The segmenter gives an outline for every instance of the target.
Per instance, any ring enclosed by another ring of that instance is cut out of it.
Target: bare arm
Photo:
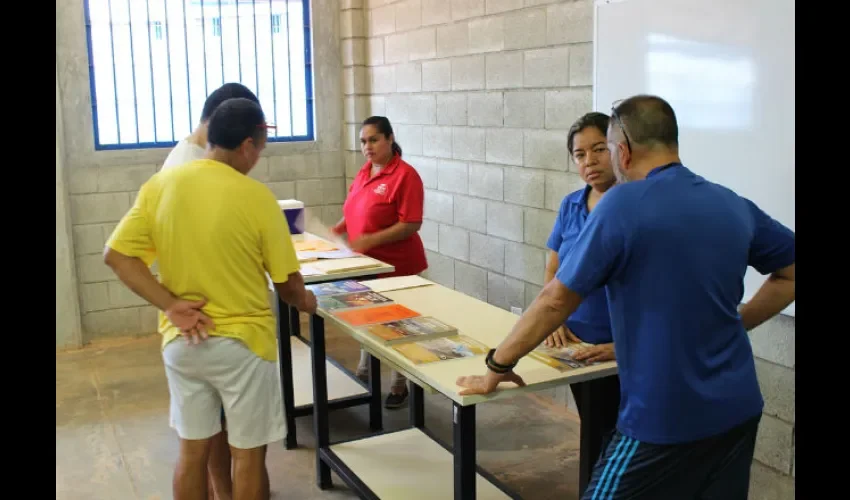
[[[331,228],[331,231],[336,234],[339,235],[346,233],[347,230],[345,218],[343,216],[338,222],[338,223]]]
[[[558,253],[549,249],[547,262],[544,273],[544,285],[548,284],[554,277],[558,269],[559,265],[559,260]]]
[[[315,313],[316,301],[312,293],[307,290],[302,276],[300,272],[296,272],[288,275],[287,281],[282,283],[274,283],[274,287],[283,301],[297,308],[298,310],[309,313]]]
[[[110,267],[119,279],[123,283],[135,293],[162,311],[168,310],[178,299],[154,277],[150,270],[141,259],[125,255],[107,246],[104,253],[105,264]]]
[[[795,300],[795,263],[791,265],[772,273],[751,300],[741,307],[740,314],[744,325],[747,331],[752,330],[774,316],[778,314]]]

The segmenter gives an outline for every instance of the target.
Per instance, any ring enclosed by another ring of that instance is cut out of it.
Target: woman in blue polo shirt
[[[562,261],[568,254],[585,224],[590,212],[608,189],[616,183],[606,140],[609,117],[603,113],[591,112],[579,118],[571,127],[568,133],[568,149],[586,186],[564,197],[551,234],[546,245],[549,249],[544,281],[548,283],[555,275]],[[603,287],[587,296],[572,316],[543,342],[549,347],[561,347],[569,341],[582,341],[595,345],[578,353],[575,358],[587,361],[606,361],[615,359],[606,292]],[[602,424],[606,432],[613,430],[617,422],[620,397],[619,377],[605,377],[594,385],[595,397],[600,400]],[[570,386],[575,398],[580,417],[583,417],[582,394],[583,384],[574,384]]]

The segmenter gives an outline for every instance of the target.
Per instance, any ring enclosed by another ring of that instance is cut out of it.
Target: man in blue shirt
[[[621,181],[599,201],[574,247],[557,272],[499,347],[488,355],[486,376],[458,378],[458,384],[468,388],[460,394],[490,393],[502,381],[525,384],[511,369],[579,306],[584,297],[602,286],[606,286],[622,395],[622,405],[615,434],[597,464],[583,498],[676,499],[705,498],[746,499],[755,440],[763,404],[747,332],[782,311],[795,300],[795,234],[759,209],[754,203],[689,171],[678,156],[678,129],[674,112],[667,102],[656,96],[638,95],[621,102],[613,109],[607,137],[614,167]],[[750,302],[737,309],[743,297],[743,281],[748,265],[770,277]]]

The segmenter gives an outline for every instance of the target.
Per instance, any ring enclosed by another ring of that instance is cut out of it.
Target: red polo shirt
[[[365,234],[371,234],[390,227],[398,222],[413,223],[422,222],[424,205],[424,186],[418,172],[410,165],[402,160],[397,154],[376,176],[370,178],[372,165],[369,161],[362,167],[353,181],[343,207],[343,215],[350,242]],[[428,267],[424,247],[418,232],[405,239],[381,245],[368,250],[365,254],[371,257],[393,265],[396,269],[395,273],[382,276],[417,275]]]

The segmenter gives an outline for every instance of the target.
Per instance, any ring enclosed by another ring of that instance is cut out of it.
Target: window
[[[269,142],[313,140],[312,72],[309,24],[309,0],[85,0],[95,145],[96,150],[170,147],[191,132],[198,122],[207,95],[225,82],[240,81],[257,94],[267,118],[276,128],[269,130]]]

